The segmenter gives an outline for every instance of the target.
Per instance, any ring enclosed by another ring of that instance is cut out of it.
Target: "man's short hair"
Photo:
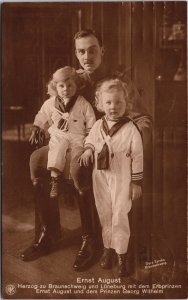
[[[99,43],[99,45],[101,48],[103,44],[101,35],[99,33],[92,29],[84,29],[80,31],[75,34],[74,39],[74,40],[79,39],[85,37],[91,36],[91,35],[95,36]]]

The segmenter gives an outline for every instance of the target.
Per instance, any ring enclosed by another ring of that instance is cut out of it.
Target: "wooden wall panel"
[[[6,16],[2,38],[3,40],[4,53],[3,60],[3,69],[5,73],[4,81],[10,84],[5,84],[3,92],[3,101],[5,106],[16,105],[23,105],[26,109],[26,118],[32,118],[37,107],[37,101],[42,95],[42,90],[41,86],[42,80],[40,64],[41,66],[40,47],[40,25],[37,16],[32,12],[34,10],[24,11],[23,8],[17,9],[16,7],[11,9],[8,7],[3,8],[4,17]]]
[[[92,2],[92,19],[91,28],[94,28],[96,31],[101,33],[103,39],[104,37],[104,31],[105,24],[103,20],[104,16],[103,3],[98,2],[94,2],[93,4]]]
[[[132,77],[137,86],[140,91],[141,95],[141,100],[143,104],[148,110],[151,116],[153,112],[154,92],[154,57],[153,36],[153,30],[154,32],[153,23],[153,3],[142,2],[138,3],[134,2],[136,3],[132,3],[132,63],[133,73]]]
[[[122,42],[124,46],[121,52],[122,57],[121,58],[122,63],[125,64],[126,69],[129,76],[132,77],[132,51],[131,53],[132,47],[131,40],[132,28],[131,24],[132,24],[131,5],[131,3],[129,2],[124,2],[122,7],[121,10],[122,15],[121,20],[122,18],[122,27],[123,27],[121,39],[119,46],[120,48],[121,46],[121,42]]]
[[[105,62],[112,68],[116,68],[114,67],[118,65],[118,27],[117,29],[118,21],[118,3],[107,3],[104,2],[103,5],[103,40],[105,48]]]
[[[26,113],[26,122],[32,122],[35,114],[45,99],[47,99],[46,90],[46,85],[55,69],[65,65],[72,64],[72,57],[71,53],[72,47],[72,23],[70,12],[70,7],[65,4],[37,4],[32,3],[28,4],[12,4],[6,3],[3,7],[2,13],[4,22],[3,23],[3,63],[4,80],[3,99],[5,106],[16,105],[20,105],[24,106]],[[7,82],[11,83],[11,87]]]

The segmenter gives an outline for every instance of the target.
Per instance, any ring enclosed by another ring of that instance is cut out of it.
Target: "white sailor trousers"
[[[48,161],[47,165],[47,169],[51,169],[54,168],[60,171],[61,172],[63,172],[65,166],[66,160],[66,156],[68,148],[70,148],[72,153],[71,154],[71,160],[75,158],[73,157],[83,153],[83,146],[84,136],[79,134],[75,134],[67,132],[63,132],[59,131],[54,132],[50,129],[49,131],[51,135],[49,143]]]
[[[128,215],[132,205],[130,183],[131,185],[131,159],[127,156],[125,152],[114,153],[114,157],[110,159],[110,167],[106,170],[97,170],[95,166],[93,173],[93,186],[96,205],[98,212],[102,228],[103,243],[105,248],[111,248],[115,249],[116,253],[123,254],[127,252],[130,234],[130,229]]]

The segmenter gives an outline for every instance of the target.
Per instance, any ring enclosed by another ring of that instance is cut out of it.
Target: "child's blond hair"
[[[47,94],[49,94],[51,96],[57,96],[57,91],[56,86],[59,81],[64,81],[70,78],[72,78],[75,82],[78,88],[79,82],[79,77],[77,74],[75,69],[69,66],[66,66],[57,70],[56,71],[52,76],[52,78],[49,82],[47,86]]]
[[[99,82],[96,86],[95,93],[95,103],[96,107],[100,112],[104,112],[102,102],[102,98],[101,96],[103,92],[113,92],[114,90],[119,91],[123,91],[125,98],[126,103],[129,97],[129,92],[127,84],[121,80],[117,77],[111,76],[113,77],[108,77]]]
[[[101,94],[104,90],[105,88],[105,91],[111,91],[114,89],[123,91],[125,96],[125,100],[127,104],[126,111],[126,113],[130,113],[134,111],[138,111],[141,113],[146,113],[146,109],[142,106],[141,99],[138,91],[135,85],[125,74],[121,75],[117,74],[113,74],[103,79],[99,82],[96,84],[95,93],[95,105],[97,109],[98,110],[102,112],[103,112],[103,110],[101,98]]]

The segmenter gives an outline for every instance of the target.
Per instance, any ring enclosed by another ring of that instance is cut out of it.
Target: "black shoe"
[[[51,177],[51,185],[50,198],[55,198],[59,195],[60,191],[60,176],[56,176],[58,177]]]
[[[129,275],[126,269],[126,254],[117,254],[118,262],[118,277],[125,277],[129,276]]]
[[[54,251],[57,244],[59,240],[55,242],[47,235],[46,230],[44,227],[41,232],[40,236],[37,242],[32,245],[23,252],[20,256],[23,261],[33,261],[37,259],[42,256],[46,255]]]
[[[83,241],[82,244],[81,248],[78,253],[75,261],[73,267],[75,271],[82,271],[86,269],[92,261],[94,257],[96,252],[95,249],[94,240],[90,237],[87,234],[86,236],[82,236]]]
[[[101,256],[100,265],[103,269],[111,269],[112,267],[113,251],[114,253],[113,249],[109,248],[110,249],[104,248],[102,258]]]

